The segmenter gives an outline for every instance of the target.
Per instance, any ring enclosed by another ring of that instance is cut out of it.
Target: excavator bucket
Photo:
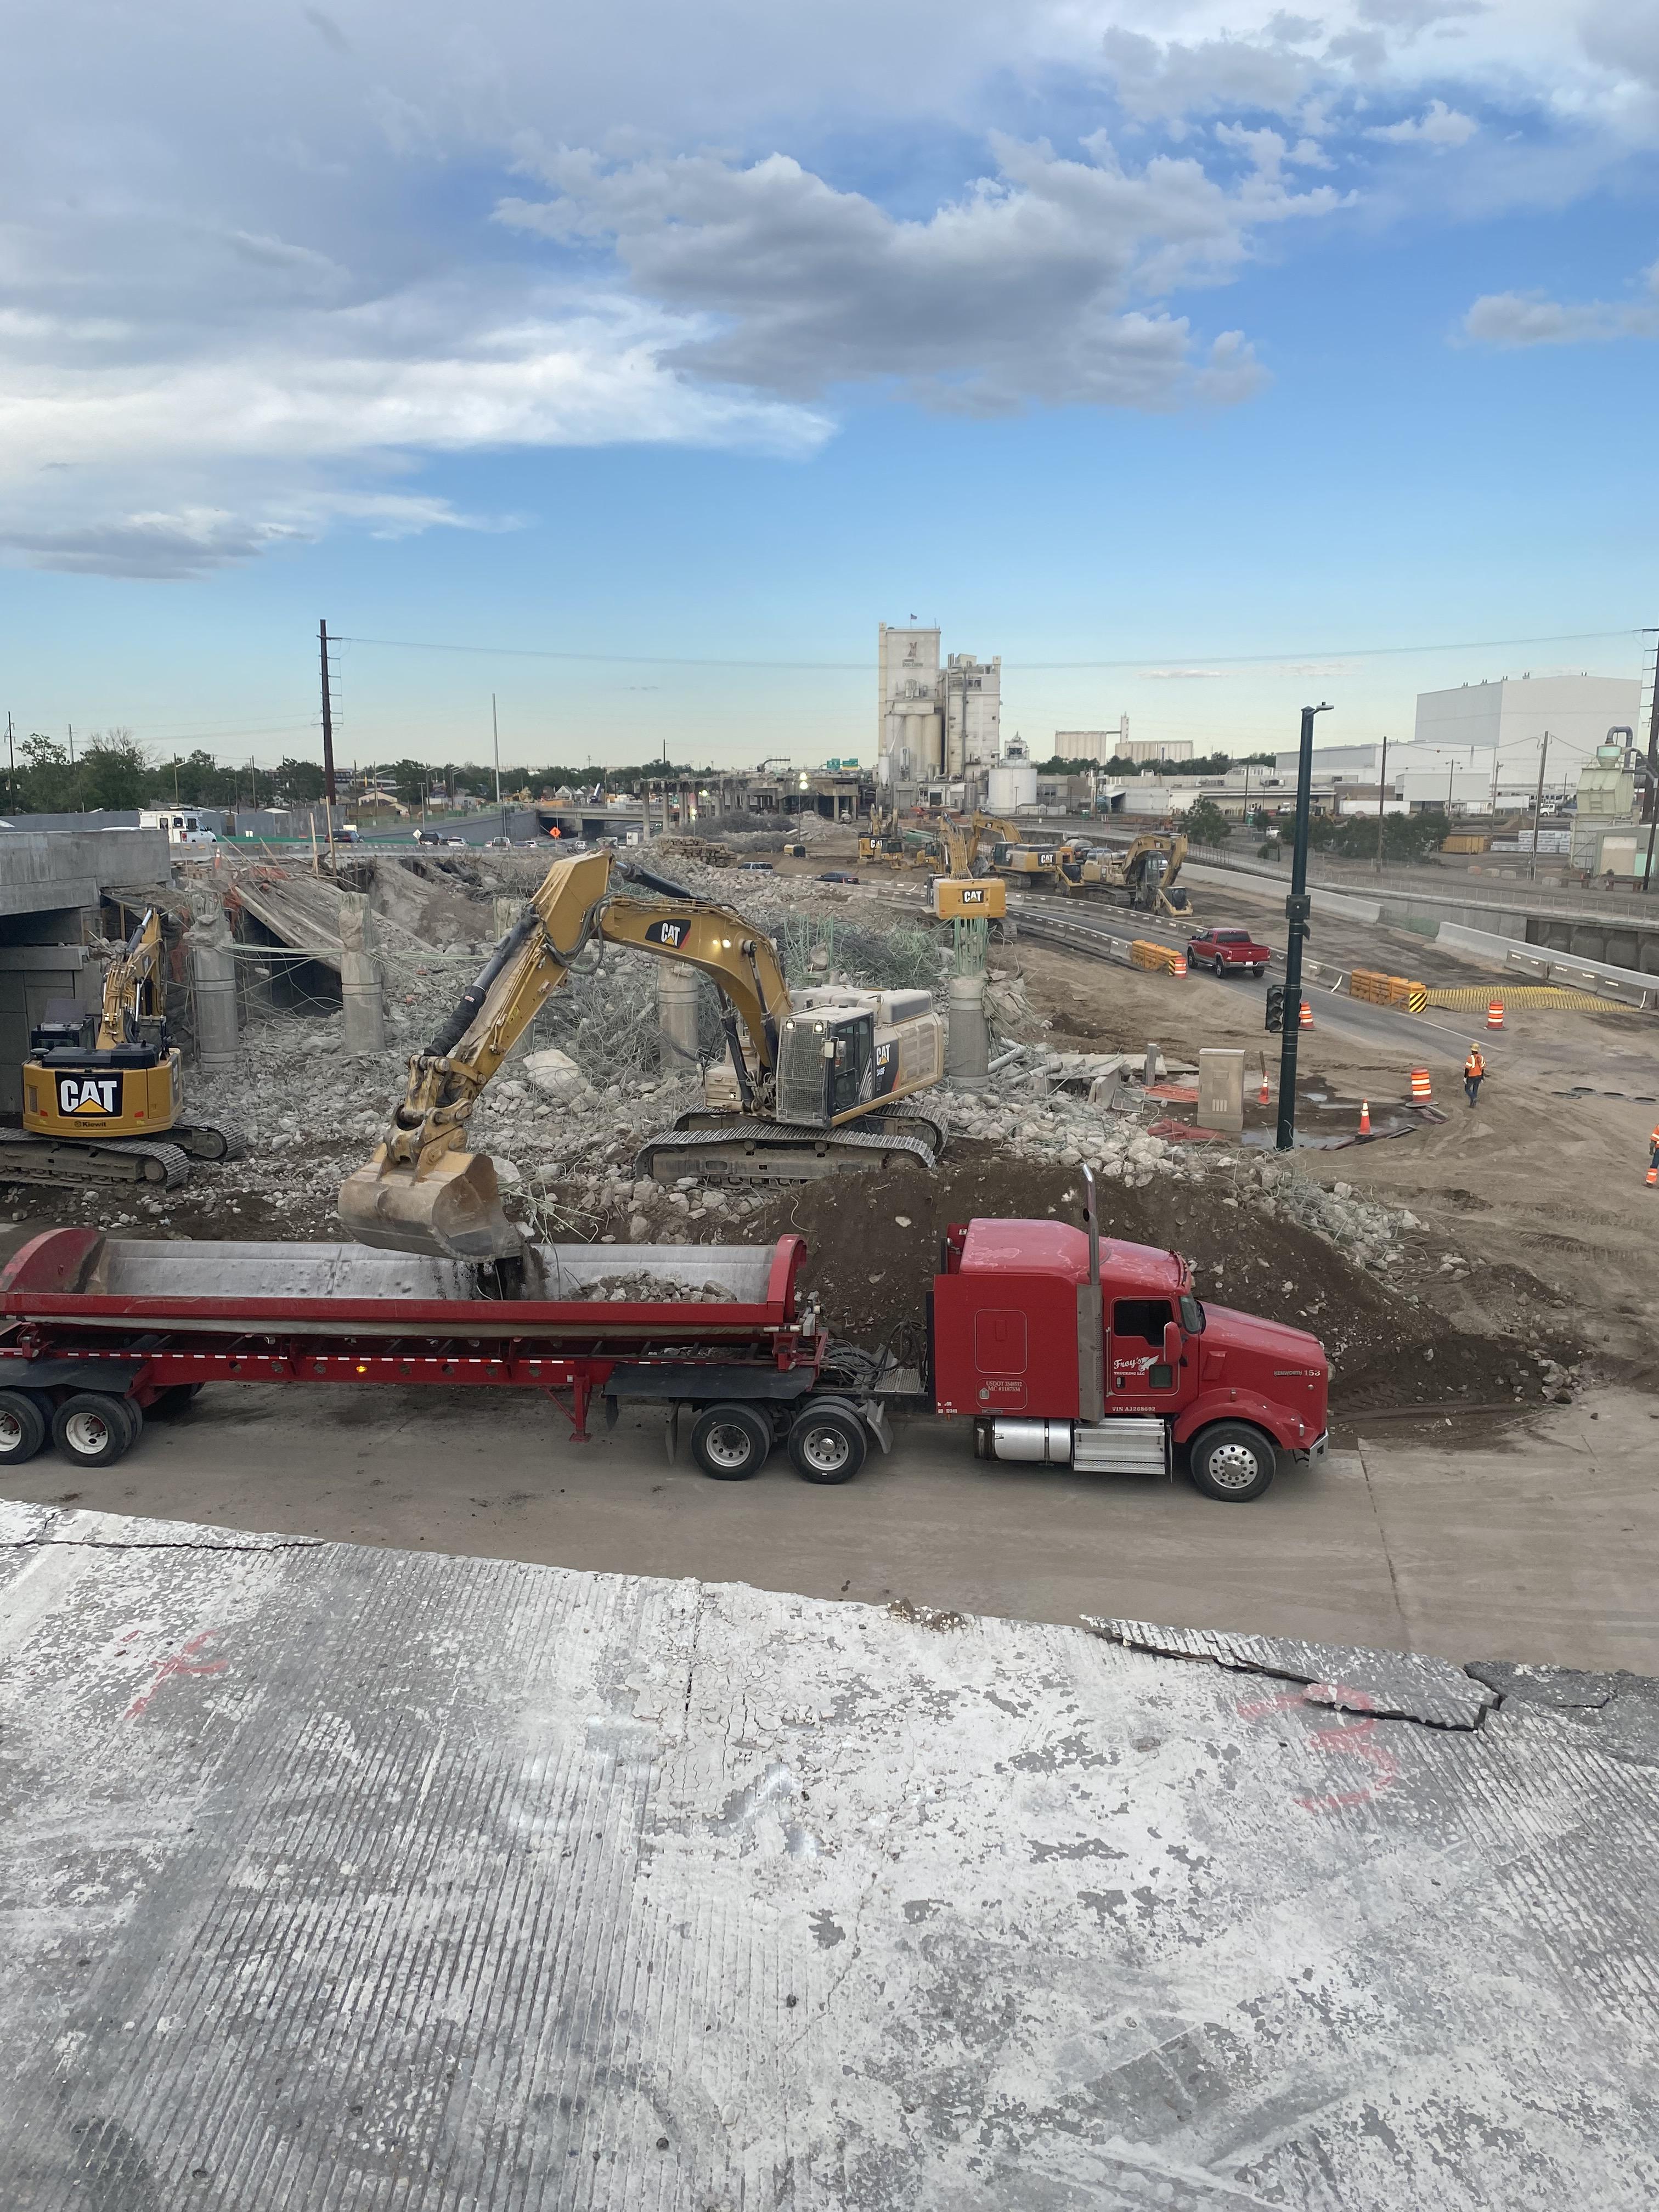
[[[488,1154],[450,1152],[420,1174],[411,1168],[385,1165],[383,1149],[373,1162],[352,1174],[340,1188],[337,1212],[355,1240],[373,1246],[479,1263],[514,1257],[524,1252],[524,1238],[504,1214],[494,1164]]]

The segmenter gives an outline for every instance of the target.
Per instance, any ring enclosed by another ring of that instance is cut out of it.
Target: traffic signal
[[[1285,999],[1285,987],[1270,984],[1267,993],[1266,1030],[1271,1032],[1281,1032],[1284,1025]]]

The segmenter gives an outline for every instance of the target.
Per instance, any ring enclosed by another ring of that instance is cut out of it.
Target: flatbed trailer
[[[520,1301],[477,1295],[476,1273],[464,1264],[356,1246],[114,1240],[94,1228],[59,1228],[36,1236],[0,1271],[0,1464],[30,1458],[48,1436],[72,1462],[106,1465],[131,1446],[148,1413],[172,1411],[209,1382],[488,1386],[536,1389],[561,1408],[580,1442],[596,1400],[610,1424],[621,1401],[658,1401],[672,1424],[684,1407],[693,1411],[692,1449],[706,1472],[732,1480],[751,1473],[780,1439],[809,1480],[847,1480],[862,1462],[868,1436],[888,1441],[876,1402],[831,1389],[830,1342],[814,1302],[798,1292],[805,1240],[787,1235],[769,1247],[544,1245],[539,1250],[554,1298]],[[605,1287],[623,1278],[632,1295]]]
[[[537,1275],[552,1292],[535,1299],[500,1297],[488,1269],[373,1246],[116,1241],[89,1227],[49,1230],[25,1244],[0,1273],[0,1463],[26,1461],[50,1437],[71,1462],[100,1466],[131,1447],[148,1413],[174,1409],[207,1382],[481,1385],[535,1389],[561,1407],[580,1442],[597,1400],[608,1425],[625,1401],[659,1405],[672,1447],[689,1412],[692,1456],[708,1475],[738,1480],[757,1474],[779,1443],[806,1480],[837,1484],[856,1474],[872,1443],[890,1448],[884,1405],[906,1394],[920,1413],[969,1422],[980,1458],[1105,1474],[1169,1474],[1180,1461],[1205,1495],[1240,1504],[1264,1494],[1283,1459],[1315,1460],[1324,1452],[1329,1366],[1322,1346],[1306,1333],[1198,1300],[1188,1264],[1177,1253],[1101,1237],[1086,1166],[1085,1221],[981,1219],[947,1228],[918,1338],[924,1346],[906,1390],[891,1357],[832,1343],[814,1298],[798,1287],[805,1245],[796,1235],[763,1247],[538,1245]]]

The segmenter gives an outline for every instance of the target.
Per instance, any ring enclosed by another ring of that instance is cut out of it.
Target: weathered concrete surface
[[[1078,1631],[775,1597],[743,1587],[644,1580],[0,1508],[3,2131],[9,2212],[526,2208],[1041,2208],[1246,2207],[1646,2210],[1655,2190],[1656,1708],[1615,1684],[1637,1720],[1609,1755],[1575,1705],[1515,1694],[1473,1729],[1335,1714],[1275,1679],[1134,1651]]]

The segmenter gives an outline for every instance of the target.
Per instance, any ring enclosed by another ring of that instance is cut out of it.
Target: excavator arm
[[[140,1021],[159,1019],[161,1010],[156,986],[161,945],[161,918],[154,908],[147,909],[118,956],[110,964],[105,974],[97,1045],[106,1050],[138,1042]]]
[[[726,1002],[733,1060],[746,1100],[769,1097],[775,1072],[779,1025],[790,1012],[787,985],[770,942],[731,909],[697,900],[678,886],[603,852],[555,862],[524,912],[428,1046],[410,1058],[407,1091],[371,1162],[346,1180],[339,1194],[340,1216],[359,1242],[478,1261],[519,1259],[524,1241],[502,1212],[495,1168],[488,1155],[463,1150],[465,1130],[479,1096],[548,998],[562,987],[582,951],[598,939],[692,966],[712,979]],[[611,885],[619,877],[640,887],[646,896],[614,896]]]

